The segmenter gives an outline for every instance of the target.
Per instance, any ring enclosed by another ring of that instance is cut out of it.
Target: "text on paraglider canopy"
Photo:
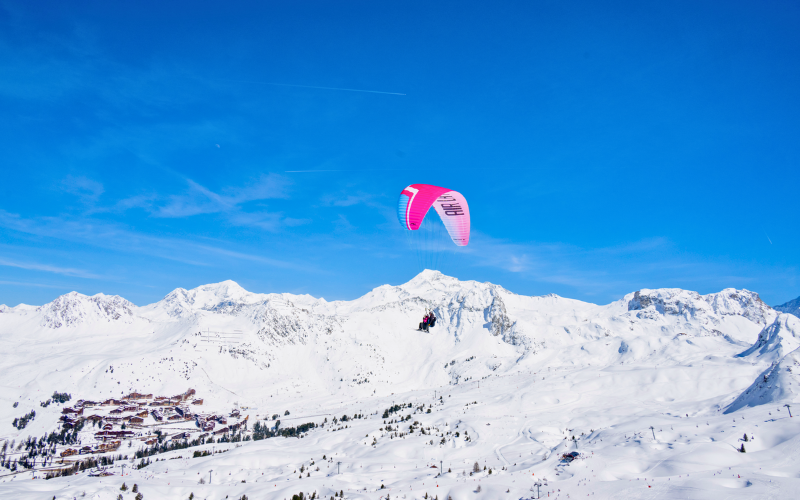
[[[442,195],[437,199],[445,215],[450,216],[464,216],[464,211],[457,201],[455,197],[448,195]]]

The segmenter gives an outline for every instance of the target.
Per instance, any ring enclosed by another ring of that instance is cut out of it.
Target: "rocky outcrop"
[[[771,321],[774,316],[775,312],[761,300],[757,293],[746,290],[726,289],[720,292],[706,295],[701,295],[696,292],[679,289],[662,289],[650,290],[644,289],[635,292],[628,302],[628,311],[647,311],[656,312],[662,315],[682,316],[688,320],[707,320],[714,316],[741,316],[755,323],[765,325]]]

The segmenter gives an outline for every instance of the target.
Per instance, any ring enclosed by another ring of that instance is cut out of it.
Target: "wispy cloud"
[[[0,281],[0,284],[14,286],[28,287],[49,288],[60,289],[65,290],[70,288],[69,286],[59,285],[55,285],[36,283],[27,282],[11,281]]]
[[[642,288],[676,287],[708,292],[717,291],[727,287],[744,287],[752,284],[765,275],[773,275],[777,278],[796,274],[796,269],[764,267],[758,268],[721,260],[710,261],[677,250],[672,242],[665,238],[649,238],[618,245],[595,248],[586,248],[560,243],[516,243],[494,238],[473,230],[469,247],[464,252],[466,261],[478,266],[493,267],[516,275],[526,280],[567,287],[571,293],[589,297],[618,297]]]
[[[67,192],[76,196],[86,205],[91,205],[97,202],[99,198],[104,192],[104,188],[102,184],[98,182],[82,176],[77,177],[69,175],[61,182],[62,188]]]
[[[29,270],[41,271],[74,277],[93,279],[103,279],[105,277],[94,274],[84,270],[72,268],[59,267],[54,265],[31,262],[22,262],[0,257],[0,266],[11,267]]]
[[[362,204],[369,205],[373,205],[376,198],[376,196],[372,194],[362,193],[342,195],[339,197],[335,197],[328,196],[323,201],[325,204],[342,207],[347,207]]]
[[[241,260],[246,260],[265,264],[274,267],[306,271],[323,272],[307,264],[300,263],[296,263],[283,260],[270,258],[262,255],[256,255],[215,247],[200,244],[196,244],[197,248],[202,249],[212,254],[221,255]]]
[[[586,296],[628,293],[642,287],[644,279],[652,279],[660,274],[654,274],[652,267],[662,270],[668,267],[681,266],[697,267],[697,262],[679,261],[667,256],[672,245],[663,238],[646,239],[625,244],[598,248],[586,248],[560,243],[514,243],[494,238],[479,232],[473,232],[469,253],[475,265],[498,268],[529,280],[574,288]],[[651,286],[663,286],[663,283],[650,282]]]
[[[245,208],[248,203],[272,199],[288,199],[291,181],[281,175],[269,173],[260,177],[252,183],[241,186],[228,186],[217,192],[191,179],[186,179],[187,189],[185,193],[163,196],[152,194],[141,194],[121,200],[114,205],[113,210],[127,210],[135,208],[143,209],[154,217],[163,218],[183,218],[206,214],[223,214],[231,224],[241,226],[251,226],[271,231],[275,231],[284,226],[295,226],[307,223],[311,220],[285,217],[280,211],[269,212],[264,210],[250,211]]]
[[[218,256],[224,256],[234,259],[257,262],[271,266],[298,270],[308,272],[319,272],[319,270],[305,263],[300,263],[282,259],[275,259],[259,254],[251,254],[182,238],[161,237],[145,234],[116,224],[88,218],[74,220],[60,217],[25,218],[0,210],[0,227],[28,234],[61,240],[75,242],[126,253],[143,254],[196,266],[209,266],[216,262]],[[63,270],[82,274],[73,274],[74,276],[100,278],[98,276],[78,270],[65,269]],[[23,267],[19,262],[14,262],[15,267]],[[53,267],[52,272],[59,268]]]
[[[333,223],[337,230],[342,231],[351,231],[354,227],[348,219],[344,214],[338,214],[338,218],[333,221]]]
[[[190,190],[185,194],[169,196],[166,204],[159,206],[154,210],[153,215],[160,217],[174,218],[191,216],[201,214],[224,212],[229,213],[238,211],[242,205],[248,202],[273,198],[287,198],[288,180],[276,174],[266,174],[252,184],[238,188],[231,187],[225,188],[224,193],[217,193],[190,179],[186,179]]]

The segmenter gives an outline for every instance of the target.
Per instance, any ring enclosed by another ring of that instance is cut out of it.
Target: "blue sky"
[[[639,288],[678,287],[708,293],[731,287],[755,290],[771,305],[800,296],[797,223],[800,144],[800,9],[795,2],[422,2],[0,2],[0,176],[0,304],[45,303],[66,292],[119,294],[140,305],[156,301],[173,289],[232,279],[251,291],[308,293],[330,299],[352,299],[379,285],[404,283],[421,270],[394,213],[399,192],[410,183],[430,183],[461,191],[469,200],[472,217],[471,245],[447,259],[441,270],[462,279],[488,280],[521,294],[555,294],[605,304]]]

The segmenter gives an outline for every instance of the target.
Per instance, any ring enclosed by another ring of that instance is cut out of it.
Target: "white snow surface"
[[[208,410],[229,411],[236,404],[253,422],[279,414],[284,426],[329,421],[299,438],[280,438],[203,446],[152,456],[153,464],[136,471],[131,460],[117,460],[110,477],[75,476],[30,481],[41,474],[0,472],[0,498],[117,498],[122,482],[137,485],[145,498],[211,498],[288,499],[300,492],[329,498],[341,490],[351,499],[450,497],[454,500],[531,498],[535,480],[551,498],[791,498],[800,478],[800,425],[787,412],[800,413],[800,319],[771,309],[753,291],[729,289],[706,295],[679,289],[640,290],[608,305],[597,305],[552,295],[533,297],[517,295],[495,284],[459,280],[426,270],[402,286],[382,286],[353,301],[328,301],[306,295],[250,293],[232,281],[173,291],[159,302],[140,308],[118,296],[67,294],[44,306],[0,306],[0,374],[0,438],[10,442],[56,430],[63,405],[39,406],[55,391],[97,401],[136,392],[170,396],[194,388]],[[428,308],[439,320],[429,334],[415,329]],[[35,409],[36,417],[21,431],[11,426],[11,421]],[[332,418],[358,413],[367,417],[331,425]],[[382,419],[383,411],[395,404],[412,405]],[[193,451],[215,448],[215,455],[191,459]],[[568,465],[559,458],[572,450],[581,455]],[[127,455],[138,448],[125,445],[119,450]],[[469,474],[477,461],[481,472]]]

